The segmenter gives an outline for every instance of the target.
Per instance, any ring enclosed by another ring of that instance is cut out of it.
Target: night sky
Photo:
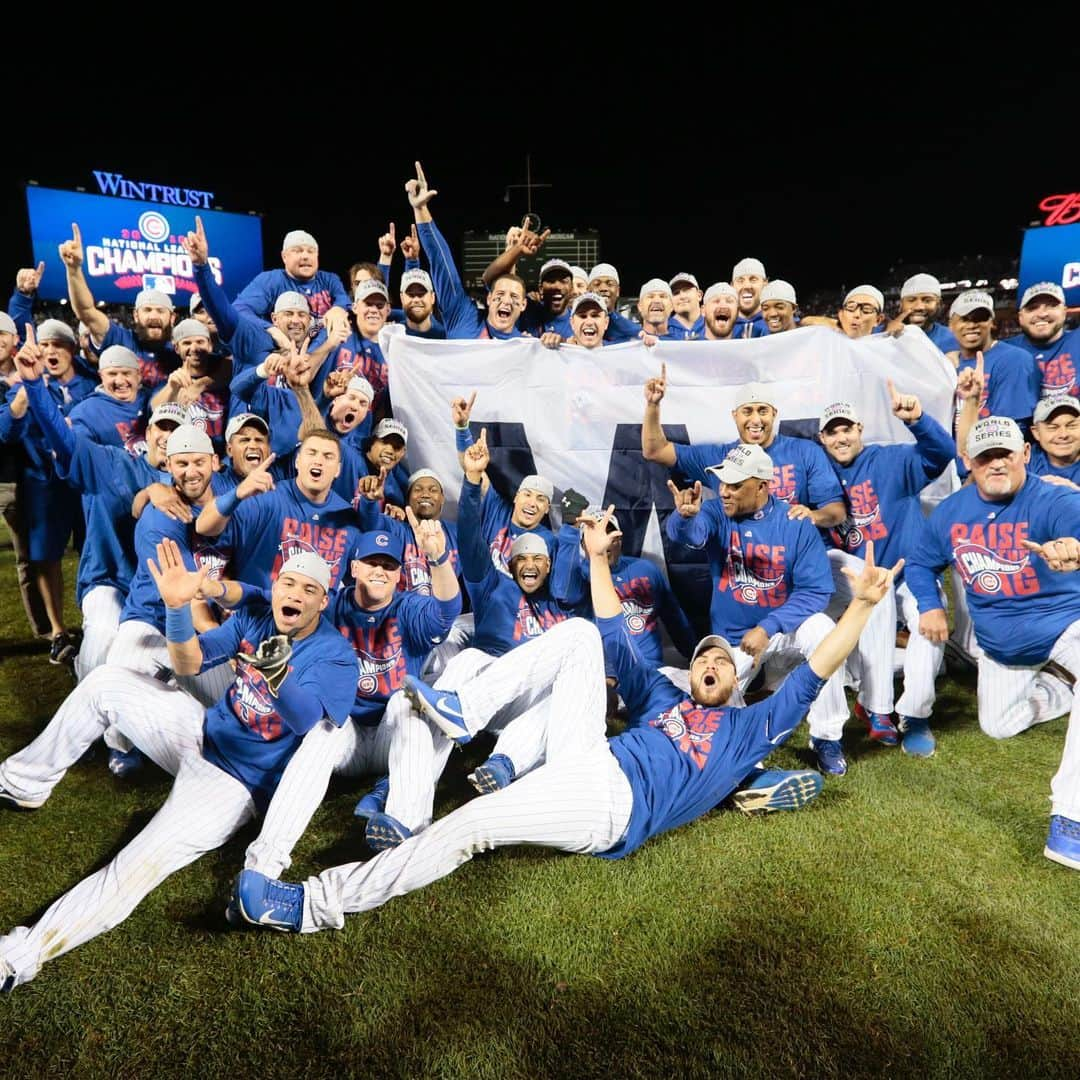
[[[1000,52],[1021,27],[980,34],[940,29],[913,37],[909,27],[873,28],[856,12],[843,29],[731,36],[719,14],[682,28],[635,29],[623,47],[609,40],[600,57],[568,48],[561,53],[522,47],[507,53],[447,50],[456,68],[440,78],[433,53],[357,50],[354,67],[332,63],[304,78],[286,64],[287,94],[242,89],[258,79],[193,77],[180,100],[127,95],[121,109],[96,79],[84,79],[75,110],[69,88],[46,77],[32,94],[30,142],[11,145],[1,167],[8,272],[30,261],[23,186],[28,178],[52,187],[94,187],[93,168],[121,173],[129,178],[213,191],[222,210],[262,212],[265,261],[275,266],[281,238],[289,228],[307,228],[320,240],[322,264],[343,274],[352,261],[375,258],[377,237],[393,218],[401,235],[412,219],[402,187],[418,157],[439,194],[431,210],[457,252],[466,228],[505,230],[525,209],[525,191],[507,186],[524,183],[527,153],[535,181],[551,184],[533,197],[545,227],[599,229],[604,259],[618,265],[628,295],[649,277],[689,270],[704,284],[727,277],[734,260],[752,254],[804,292],[869,282],[887,286],[890,266],[938,265],[960,255],[1014,256],[1044,194],[1080,190],[1080,158],[1075,131],[1075,56],[1058,55],[1052,65],[1041,45],[1010,65]],[[651,56],[641,42],[677,40],[685,47]],[[161,102],[173,105],[166,120],[154,112]],[[709,59],[696,59],[698,33]]]

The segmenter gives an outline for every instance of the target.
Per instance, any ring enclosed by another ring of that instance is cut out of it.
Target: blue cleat
[[[816,753],[821,770],[830,775],[843,776],[847,771],[847,764],[840,739],[827,740],[811,737],[809,741],[810,748]]]
[[[1044,851],[1045,857],[1060,864],[1080,871],[1080,822],[1062,815],[1053,815],[1050,819],[1050,828]]]
[[[481,765],[468,776],[468,780],[480,794],[487,794],[506,787],[516,779],[516,770],[510,758],[505,755],[498,753],[492,755]]]
[[[373,815],[369,818],[365,833],[365,838],[368,846],[377,851],[383,851],[397,846],[413,835],[411,830],[394,818],[383,812]]]
[[[139,771],[145,763],[146,759],[144,754],[135,747],[128,751],[121,751],[117,749],[109,749],[108,770],[114,775],[121,778],[125,778]]]
[[[899,735],[890,715],[868,712],[861,704],[857,703],[854,709],[854,717],[867,727],[867,732],[870,739],[882,745],[889,746],[896,746],[899,740]]]
[[[289,932],[299,933],[302,924],[304,889],[302,885],[292,884],[269,878],[255,870],[243,869],[235,881],[229,907],[234,904],[243,920],[254,925]]]
[[[901,735],[901,747],[904,753],[921,758],[928,758],[934,754],[936,746],[936,740],[930,728],[928,719],[900,716],[898,728]]]
[[[389,785],[389,776],[384,776],[375,783],[370,791],[359,800],[354,810],[354,816],[361,818],[369,818],[384,811],[388,797]]]
[[[457,694],[449,691],[438,691],[412,675],[406,675],[403,689],[412,706],[437,727],[450,739],[459,746],[469,742],[472,736],[465,724],[461,709],[461,703]]]
[[[734,793],[732,800],[734,807],[744,814],[751,815],[779,811],[798,810],[817,797],[823,786],[823,778],[818,772],[811,770],[790,771],[782,770],[761,771],[744,787]]]

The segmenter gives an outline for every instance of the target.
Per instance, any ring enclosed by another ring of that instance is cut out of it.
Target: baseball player
[[[760,310],[767,332],[771,335],[795,329],[798,324],[796,320],[797,296],[794,287],[788,282],[782,279],[774,279],[763,286],[759,295]]]
[[[408,180],[405,187],[414,215],[420,241],[429,258],[430,268],[448,339],[476,338],[505,340],[522,336],[516,323],[526,307],[526,284],[516,274],[505,274],[492,281],[486,304],[486,314],[481,314],[465,290],[448,245],[435,224],[428,205],[438,191],[429,188],[420,163],[416,161],[416,178]]]
[[[527,531],[543,538],[550,552],[554,546],[554,537],[546,523],[554,491],[551,481],[536,473],[522,478],[512,501],[506,500],[492,485],[486,471],[490,460],[485,438],[484,455],[485,464],[482,479],[482,532],[490,550],[493,565],[508,574],[509,551],[516,538]],[[459,396],[450,403],[459,460],[464,468],[466,456],[474,444],[470,423],[471,412],[477,396],[475,390],[467,400]]]
[[[699,340],[703,338],[705,329],[705,322],[702,310],[703,294],[694,275],[686,272],[679,272],[669,281],[672,297],[672,316],[669,322],[669,330],[676,340]]]
[[[598,263],[589,272],[588,291],[599,294],[606,302],[609,321],[605,336],[605,343],[610,344],[636,340],[642,337],[642,329],[638,323],[619,312],[617,307],[620,291],[620,281],[617,269],[611,263]]]
[[[588,290],[588,274],[583,267],[571,265],[572,281],[572,298],[577,297]]]
[[[705,323],[705,329],[702,340],[732,340],[739,336],[735,332],[739,306],[739,295],[733,286],[725,282],[719,282],[711,285],[706,289],[703,300],[703,315]]]
[[[206,581],[206,571],[191,572],[179,550],[165,541],[153,561],[153,576],[168,612],[169,657],[173,669],[190,675],[235,658],[236,674],[226,692],[207,711],[190,697],[146,675],[107,666],[96,670],[68,700],[35,745],[50,734],[56,757],[49,763],[15,772],[10,759],[0,766],[0,801],[28,809],[41,807],[66,770],[109,724],[117,726],[175,779],[167,801],[150,822],[104,867],[55,901],[32,927],[17,927],[0,939],[0,991],[34,979],[44,961],[51,960],[122,922],[148,893],[175,871],[221,845],[266,806],[289,759],[307,733],[325,719],[337,725],[346,723],[356,684],[356,657],[346,641],[320,614],[327,603],[328,571],[315,555],[301,555],[286,563],[272,590],[212,631],[195,635],[189,605]]]
[[[303,230],[291,230],[285,236],[281,253],[283,268],[265,271],[259,274],[240,291],[235,300],[236,310],[257,320],[267,320],[280,294],[287,292],[298,292],[304,297],[312,315],[323,320],[328,330],[334,326],[347,327],[348,293],[337,274],[319,269],[319,248],[315,237]]]
[[[1017,314],[1022,333],[1004,339],[1004,343],[1021,349],[1033,356],[1041,376],[1040,396],[1067,394],[1075,398],[1080,397],[1080,380],[1077,376],[1077,360],[1080,355],[1080,329],[1065,330],[1067,311],[1064,292],[1058,283],[1040,282],[1027,287],[1022,295]]]
[[[597,293],[586,292],[577,296],[571,301],[569,317],[569,334],[565,337],[558,331],[549,331],[542,334],[540,340],[547,348],[558,348],[564,343],[577,345],[587,349],[601,348],[606,342],[606,333],[609,323],[605,299]]]
[[[570,306],[573,299],[573,276],[570,264],[563,259],[553,258],[542,263],[538,276],[537,289],[539,301],[529,299],[519,325],[522,331],[535,337],[541,337],[546,334],[556,334],[565,339],[572,337]]]
[[[1080,401],[1070,394],[1060,394],[1053,397],[1043,397],[1036,406],[1033,418],[1032,433],[1036,441],[1031,450],[1030,472],[1046,481],[1080,489]]]
[[[173,346],[181,362],[151,399],[151,409],[168,401],[176,401],[184,406],[193,425],[206,431],[219,451],[224,449],[224,432],[229,412],[229,389],[226,373],[228,363],[223,357],[214,354],[210,335],[203,323],[196,319],[189,318],[178,322],[172,329]]]
[[[398,589],[403,554],[401,542],[387,531],[365,532],[349,562],[355,588],[338,590],[332,597],[325,616],[353,646],[360,664],[351,714],[352,722],[341,727],[325,721],[317,725],[293,758],[272,801],[258,838],[248,847],[245,864],[273,878],[289,866],[291,852],[323,798],[332,773],[353,775],[390,773],[376,784],[377,793],[360,801],[356,815],[368,817],[366,834],[369,844],[379,850],[386,833],[396,836],[395,822],[410,817],[409,803],[401,800],[393,751],[402,745],[391,736],[410,706],[400,691],[408,674],[418,676],[429,652],[444,637],[462,608],[458,582],[450,566],[443,532],[434,521],[421,522],[410,512],[409,525],[432,564],[432,592],[427,596]]]
[[[765,269],[761,261],[755,258],[744,258],[733,266],[731,283],[738,293],[739,314],[735,324],[735,336],[741,338],[750,338],[764,336],[768,333],[761,311],[760,302],[761,291],[768,280]]]
[[[63,611],[64,597],[62,558],[73,533],[80,539],[85,525],[80,504],[57,473],[40,427],[29,413],[27,390],[21,386],[11,386],[0,412],[0,442],[22,442],[28,461],[22,480],[22,501],[28,525],[28,542],[31,573],[43,602],[51,629],[50,662],[57,664],[72,662],[78,649],[77,637],[66,630]],[[74,368],[75,335],[67,324],[55,319],[44,320],[35,334],[32,324],[25,325],[26,341],[19,355],[32,354],[31,362],[43,374],[49,394],[64,413],[69,412],[76,403],[92,393],[95,384],[91,378],[78,374]],[[17,356],[17,366],[24,366]]]
[[[846,520],[826,533],[835,591],[827,613],[835,617],[848,597],[847,578],[841,571],[845,565],[859,572],[867,542],[874,541],[876,556],[884,563],[899,562],[921,544],[924,525],[919,502],[920,491],[946,469],[956,448],[948,432],[923,410],[917,396],[897,393],[890,379],[888,384],[893,414],[905,423],[917,441],[913,444],[863,444],[861,423],[854,407],[846,401],[828,405],[821,415],[819,438],[842,485],[849,510]],[[899,738],[904,752],[917,757],[930,757],[935,745],[929,722],[935,697],[935,678],[941,664],[943,649],[918,633],[918,606],[899,570],[895,579],[895,599],[887,597],[879,604],[848,664],[861,683],[855,714],[867,727],[870,738],[884,745],[895,745]],[[900,736],[892,721],[895,630],[898,606],[910,633],[904,661],[904,691],[897,706]]]
[[[459,715],[472,727],[540,685],[550,686],[550,718],[546,727],[544,764],[502,790],[471,801],[415,837],[365,863],[334,867],[300,885],[271,881],[251,871],[243,871],[233,887],[236,904],[246,921],[280,930],[305,932],[342,927],[346,913],[363,911],[443,877],[480,851],[522,842],[613,859],[630,855],[649,838],[702,816],[728,796],[756,761],[787,739],[823,685],[841,667],[874,605],[890,585],[890,574],[869,564],[854,589],[855,599],[839,623],[773,697],[742,710],[728,705],[736,680],[731,646],[717,635],[702,639],[694,653],[689,697],[639,659],[623,637],[622,608],[607,576],[606,529],[597,523],[598,544],[589,547],[593,598],[601,630],[582,620],[570,620],[493,663],[483,675],[452,695],[412,682],[413,693],[427,711],[452,724]],[[626,732],[609,740],[605,738],[604,652],[631,712]]]
[[[1080,870],[1080,708],[1068,684],[1044,668],[1050,660],[1074,681],[1080,673],[1080,577],[1075,572],[1080,554],[1080,502],[1073,491],[1044,482],[1026,471],[1030,453],[1017,422],[1007,417],[990,417],[977,421],[966,438],[965,455],[974,482],[943,500],[929,517],[925,542],[912,552],[906,577],[920,609],[920,631],[934,642],[945,643],[949,629],[934,579],[947,565],[963,585],[979,645],[977,698],[980,727],[994,738],[1005,738],[1071,711],[1061,765],[1051,783],[1052,813],[1045,853],[1048,858]]]
[[[72,238],[59,246],[60,257],[65,266],[70,304],[77,317],[88,329],[92,346],[98,353],[113,345],[121,345],[138,355],[143,386],[154,388],[163,383],[179,361],[169,342],[169,335],[175,316],[173,301],[159,290],[143,289],[135,297],[133,308],[133,331],[111,320],[96,304],[83,273],[84,251],[79,226],[72,224]]]
[[[637,310],[642,322],[642,341],[649,346],[660,340],[681,340],[680,335],[670,327],[673,308],[673,297],[670,285],[661,278],[653,278],[641,286],[637,303]]]
[[[112,345],[102,350],[98,362],[100,385],[73,407],[68,414],[73,429],[97,442],[124,449],[133,454],[140,454],[145,448],[145,430],[148,416],[152,410],[149,406],[150,390],[142,385],[139,358],[129,349],[121,345]]]
[[[622,554],[622,536],[617,518],[611,515],[606,518],[608,530],[614,534],[607,551],[612,581],[622,604],[627,634],[641,658],[659,668],[663,663],[663,641],[659,619],[663,622],[674,645],[684,657],[690,657],[695,637],[689,622],[660,569],[648,559],[627,557]],[[583,515],[598,520],[605,518],[604,512],[598,507],[586,507],[579,512],[574,492],[570,489],[563,498],[563,524],[557,536],[557,546],[552,572],[552,594],[570,606],[578,606],[584,601],[589,585],[588,559],[582,541],[580,520]]]
[[[950,330],[937,320],[943,309],[941,285],[937,278],[927,273],[918,273],[906,279],[901,288],[898,316],[887,324],[886,331],[892,333],[899,331],[906,325],[918,326],[942,353],[958,349],[958,343]]]
[[[830,528],[845,520],[846,512],[841,489],[821,448],[808,440],[780,434],[776,427],[778,411],[772,401],[774,395],[768,386],[753,382],[740,388],[732,415],[739,435],[739,443],[685,445],[672,443],[664,433],[660,417],[660,404],[666,392],[666,364],[662,364],[660,377],[649,379],[645,386],[645,410],[642,431],[642,452],[646,460],[659,462],[670,469],[676,470],[689,481],[706,483],[718,490],[718,481],[711,467],[722,461],[733,447],[739,444],[757,445],[767,452],[776,467],[769,493],[790,507],[789,517],[807,517],[817,527]]]
[[[824,612],[833,592],[832,575],[821,536],[807,519],[791,519],[768,489],[775,466],[759,445],[739,444],[714,468],[720,484],[720,497],[703,503],[701,482],[681,491],[669,480],[676,511],[667,518],[665,529],[671,541],[707,553],[713,585],[710,613],[711,630],[739,645],[734,655],[740,688],[745,689],[758,667],[774,656],[778,662],[794,653],[809,656],[835,624]],[[810,743],[824,772],[842,776],[848,769],[840,738],[848,715],[842,671],[831,678],[809,712]],[[776,681],[766,665],[766,679]]]
[[[331,567],[331,588],[336,590],[349,553],[359,538],[354,509],[331,489],[341,467],[340,443],[336,436],[325,430],[314,430],[307,435],[296,452],[294,479],[276,484],[270,468],[274,460],[273,455],[255,468],[236,486],[207,503],[194,524],[199,537],[218,538],[231,553],[235,577],[267,589],[286,560],[301,550],[319,554]]]
[[[837,314],[838,329],[850,339],[857,339],[873,334],[883,322],[884,296],[875,286],[863,284],[848,291]]]
[[[401,277],[399,287],[401,306],[401,316],[407,335],[431,339],[446,339],[446,330],[441,320],[434,315],[437,298],[430,275],[418,265],[410,267],[407,259],[406,268]],[[418,252],[419,241],[415,224],[411,228]]]

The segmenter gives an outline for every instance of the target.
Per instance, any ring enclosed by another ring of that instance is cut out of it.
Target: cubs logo
[[[138,229],[146,240],[157,243],[164,241],[170,235],[170,224],[163,214],[157,211],[146,211],[138,218]]]
[[[699,769],[704,768],[712,747],[712,738],[719,725],[724,711],[716,709],[703,709],[686,698],[679,704],[649,722],[670,739],[682,753],[687,754]]]
[[[850,513],[846,519],[835,527],[835,531],[838,541],[838,546],[849,551],[855,551],[862,546],[867,538],[867,533],[879,516],[879,511],[876,506],[871,513]]]
[[[750,605],[763,605],[769,603],[767,597],[783,585],[784,577],[782,568],[776,576],[766,576],[751,569],[743,552],[737,533],[733,533],[729,557],[720,582],[720,588],[728,590],[738,602]]]
[[[635,635],[639,635],[647,630],[653,613],[653,609],[642,605],[633,600],[623,599],[621,603],[625,623],[629,632]]]
[[[968,543],[954,549],[954,561],[964,583],[976,593],[984,595],[993,595],[1005,590],[1010,596],[1020,590],[1006,586],[1009,580],[1029,569],[1030,561],[1026,555],[1019,561],[1008,560],[982,545]]]
[[[270,691],[262,672],[241,658],[237,658],[237,675],[230,693],[233,713],[246,727],[260,735],[263,740],[270,741],[278,737],[283,730],[283,721],[276,711]],[[245,641],[241,643],[241,652],[250,653],[254,651],[249,643]]]
[[[402,656],[400,649],[388,658],[377,657],[357,648],[360,672],[357,684],[357,693],[364,696],[371,696],[380,693],[380,681],[386,682],[391,672],[398,666]],[[393,690],[383,689],[381,694],[386,697]]]

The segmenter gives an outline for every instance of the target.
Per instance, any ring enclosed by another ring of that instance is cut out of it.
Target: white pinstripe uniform
[[[98,585],[87,591],[82,600],[82,641],[75,659],[75,671],[77,679],[81,682],[94,669],[106,663],[109,651],[117,632],[125,596],[116,588],[106,585]]]
[[[177,776],[166,802],[149,823],[108,865],[90,876],[52,904],[33,928],[19,927],[0,939],[0,976],[9,968],[17,985],[34,978],[41,965],[121,923],[165,877],[226,842],[256,811],[251,795],[244,785],[201,757],[204,710],[189,694],[142,674],[106,665],[93,671],[67,700],[42,735],[24,751],[0,765],[0,782],[14,794],[27,798],[46,797],[71,764],[112,724],[162,768]]]
[[[606,738],[604,666],[599,635],[593,624],[571,618],[490,663],[481,676],[468,681],[458,693],[470,731],[484,726],[484,719],[533,699],[539,687],[549,694],[543,764],[504,789],[473,800],[396,847],[367,862],[334,867],[306,881],[302,932],[341,927],[346,914],[370,909],[447,875],[478,852],[512,844],[535,844],[578,853],[601,852],[613,847],[627,830],[633,802],[630,784],[610,749]]]

